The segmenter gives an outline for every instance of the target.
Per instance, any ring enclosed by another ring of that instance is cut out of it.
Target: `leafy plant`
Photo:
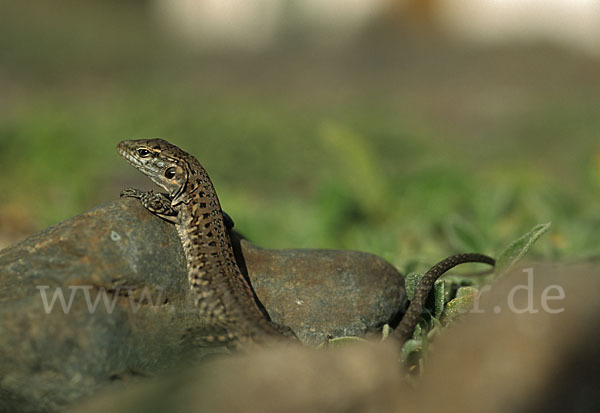
[[[536,226],[513,242],[499,254],[492,278],[482,275],[478,278],[452,277],[437,280],[431,293],[424,312],[412,338],[403,345],[402,354],[403,361],[409,372],[413,374],[422,371],[423,361],[427,356],[430,338],[438,333],[442,326],[446,326],[468,312],[472,308],[479,294],[479,286],[491,282],[504,274],[512,268],[520,261],[536,242],[550,228],[550,223]],[[412,301],[416,288],[424,274],[416,272],[410,272],[405,279],[405,286],[408,299]],[[473,236],[460,236],[470,244]],[[467,234],[467,230],[457,230],[455,234]],[[463,285],[470,282],[472,285]]]

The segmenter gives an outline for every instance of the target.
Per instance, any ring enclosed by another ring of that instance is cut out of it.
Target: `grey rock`
[[[201,348],[194,343],[194,336],[205,324],[192,306],[187,285],[185,260],[174,226],[151,215],[134,199],[121,199],[107,204],[45,230],[0,252],[0,411],[53,411],[108,386],[119,386],[124,381],[147,375],[155,375],[189,360],[201,359],[216,352],[227,352],[222,348]],[[404,279],[390,264],[372,255],[355,252],[312,250],[262,250],[233,233],[239,264],[245,269],[258,297],[274,321],[291,326],[305,344],[314,345],[323,342],[327,336],[364,335],[394,318],[405,305]]]
[[[299,249],[270,250],[260,248],[242,239],[241,246],[251,283],[258,297],[267,309],[273,321],[291,327],[303,342],[313,346],[326,342],[328,337],[358,336],[363,337],[369,333],[379,331],[384,323],[389,322],[406,304],[403,278],[391,264],[375,255],[354,251]]]

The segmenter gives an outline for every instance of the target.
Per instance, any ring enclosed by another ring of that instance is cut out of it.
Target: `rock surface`
[[[252,286],[274,321],[291,327],[303,342],[314,346],[326,342],[328,337],[362,336],[380,329],[382,324],[391,320],[405,304],[405,295],[402,277],[393,266],[384,260],[373,255],[355,251],[281,249],[269,250],[260,248],[242,239],[241,244],[244,258]]]
[[[0,411],[50,411],[59,409],[77,399],[136,376],[160,373],[192,358],[197,359],[224,348],[200,348],[194,345],[194,332],[204,327],[203,321],[191,305],[186,278],[185,260],[174,226],[151,215],[132,198],[112,202],[52,227],[0,252]],[[380,258],[365,253],[316,250],[263,250],[236,236],[237,255],[260,299],[273,320],[290,326],[306,344],[314,345],[322,342],[327,336],[364,335],[394,318],[405,305],[404,279],[392,266]]]

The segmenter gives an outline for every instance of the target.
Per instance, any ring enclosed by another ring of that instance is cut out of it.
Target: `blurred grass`
[[[415,263],[430,263],[453,253],[475,249],[492,254],[537,223],[553,221],[549,237],[540,242],[533,253],[540,257],[567,260],[596,259],[600,254],[599,208],[600,172],[600,116],[600,78],[597,61],[546,48],[528,47],[478,51],[439,41],[394,37],[387,47],[368,38],[350,49],[331,54],[296,45],[259,55],[205,56],[171,46],[140,7],[141,2],[129,2],[124,6],[69,2],[71,7],[45,15],[43,9],[13,3],[0,13],[0,85],[4,91],[0,104],[0,208],[23,208],[40,229],[117,197],[121,187],[141,184],[144,178],[118,158],[114,145],[123,138],[161,136],[194,154],[208,170],[218,190],[224,208],[234,217],[238,229],[265,247],[351,248],[377,253],[404,269]]]

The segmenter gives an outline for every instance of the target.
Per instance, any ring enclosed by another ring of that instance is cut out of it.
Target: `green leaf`
[[[509,245],[499,256],[496,263],[496,274],[499,275],[506,273],[525,255],[532,246],[550,227],[551,223],[536,225],[532,230],[527,233]]]
[[[406,361],[413,353],[418,353],[422,351],[423,349],[423,344],[422,340],[418,339],[410,339],[405,342],[402,348],[402,359]]]
[[[448,220],[446,228],[447,237],[454,248],[459,251],[483,251],[485,248],[485,238],[482,233],[473,223],[458,215],[455,215]]]
[[[472,309],[478,293],[478,290],[472,287],[461,287],[457,292],[457,297],[446,304],[443,321],[446,324],[467,313]]]
[[[412,300],[417,287],[424,274],[415,272],[411,272],[406,275],[405,280],[405,287],[407,296],[409,300]]]
[[[445,284],[444,280],[438,279],[434,284],[433,291],[434,289],[434,317],[439,319],[444,309],[445,297]]]
[[[420,324],[417,324],[413,333],[413,339],[421,340],[423,332],[422,333],[422,328]]]
[[[433,311],[434,317],[438,318],[442,313],[444,308],[445,298],[445,281],[440,279],[435,282],[433,288],[434,306]],[[413,272],[407,275],[405,279],[405,283],[406,293],[409,300],[412,300],[417,287],[424,275],[424,274]]]
[[[456,293],[456,297],[454,298],[461,298],[467,296],[469,296],[478,294],[479,290],[476,288],[469,286],[463,286],[458,289]]]

